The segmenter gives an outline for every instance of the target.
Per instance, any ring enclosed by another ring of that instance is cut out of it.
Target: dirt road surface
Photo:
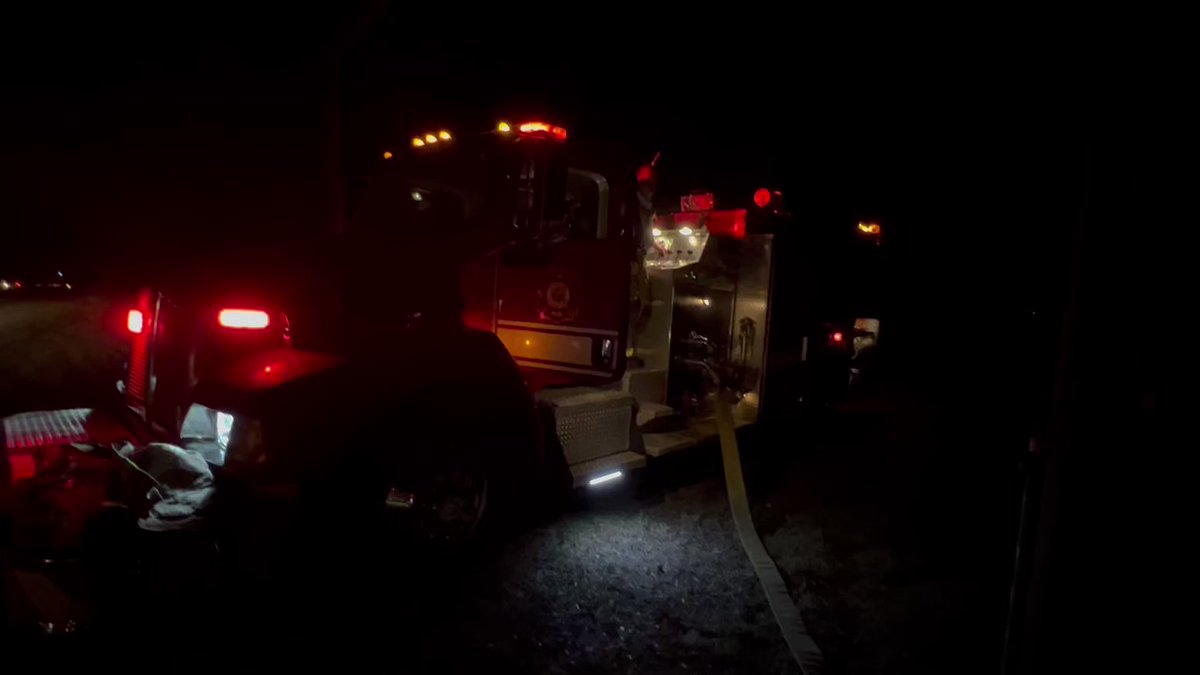
[[[111,396],[125,356],[114,312],[120,312],[114,299],[96,295],[82,296],[65,296],[59,299],[22,299],[0,298],[0,416],[20,411],[94,405],[100,397]]]

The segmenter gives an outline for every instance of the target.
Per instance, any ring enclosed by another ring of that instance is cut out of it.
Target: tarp
[[[203,511],[209,504],[215,491],[213,475],[206,461],[198,453],[165,443],[152,443],[141,446],[127,444],[117,449],[117,453],[129,463],[129,468],[138,475],[125,477],[130,481],[141,478],[151,478],[152,485],[145,494],[148,505],[146,512],[136,522],[141,529],[152,531],[168,531],[194,528],[201,524]]]

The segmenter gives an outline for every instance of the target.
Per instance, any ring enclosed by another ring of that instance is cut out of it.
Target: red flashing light
[[[637,169],[636,176],[637,182],[642,183],[653,181],[654,176],[654,171],[652,166],[648,165],[642,165]]]
[[[710,233],[715,236],[729,237],[737,239],[744,239],[746,232],[746,209],[741,209],[730,210],[710,211],[705,219],[705,225]]]
[[[537,121],[523,123],[518,126],[518,130],[521,135],[539,138],[544,138],[549,137],[560,142],[565,142],[567,138],[567,130],[560,126],[550,125],[548,123]]]
[[[832,340],[836,343],[841,343],[844,339],[843,333],[839,331],[832,334]]]
[[[772,196],[771,192],[765,188],[760,188],[754,193],[753,198],[754,203],[760,208],[764,208],[771,202]]]
[[[681,197],[681,210],[686,211],[710,211],[714,209],[715,205],[715,201],[714,196],[710,193],[695,193]]]
[[[260,310],[244,309],[222,309],[217,316],[218,324],[223,327],[237,329],[266,329],[270,324],[270,316],[265,312]]]
[[[126,326],[130,333],[135,334],[141,334],[144,329],[144,315],[139,309],[130,309],[127,316]]]

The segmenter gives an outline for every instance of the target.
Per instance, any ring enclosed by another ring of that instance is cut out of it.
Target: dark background
[[[453,10],[370,3],[351,7],[254,9],[201,3],[117,10],[57,6],[7,16],[0,37],[0,267],[58,265],[101,286],[135,282],[148,264],[170,264],[216,246],[298,239],[332,228],[351,211],[354,187],[384,148],[405,143],[412,130],[468,111],[540,114],[563,122],[578,142],[604,142],[643,161],[662,150],[662,171],[735,202],[763,184],[783,189],[803,228],[849,228],[864,218],[881,222],[890,254],[884,334],[907,387],[955,400],[941,456],[954,456],[969,435],[1006,440],[996,463],[1011,472],[1026,439],[1044,429],[1067,483],[1046,502],[1045,551],[1054,551],[1055,528],[1071,534],[1044,563],[1042,587],[1066,589],[1028,611],[1047,625],[1110,629],[1106,592],[1135,594],[1142,584],[1114,583],[1128,558],[1153,559],[1159,500],[1142,500],[1139,491],[1165,493],[1166,441],[1155,435],[1173,357],[1165,342],[1176,339],[1160,249],[1182,241],[1189,209],[1157,213],[1185,173],[1167,169],[1174,182],[1159,182],[1149,147],[1185,161],[1190,157],[1163,121],[1179,109],[1157,99],[1188,81],[1164,76],[1164,64],[1180,61],[1140,51],[1121,37],[1080,25],[1016,24],[947,16],[840,20],[774,16],[658,21],[631,13],[608,25],[562,14],[559,27],[538,27],[536,11],[502,8],[478,17]],[[1062,640],[1066,630],[1042,643],[1072,657],[1089,639]],[[954,482],[953,466],[928,471],[929,483]],[[955,504],[932,503],[930,514],[952,513]],[[997,537],[1002,568],[1011,549]],[[1064,304],[1070,330],[1060,333]]]
[[[1042,243],[1067,218],[1078,187],[1085,117],[1098,73],[1036,40],[1009,41],[960,33],[956,39],[914,33],[877,37],[854,30],[797,29],[795,33],[681,28],[485,29],[479,39],[448,18],[419,20],[387,5],[352,11],[235,12],[216,5],[194,5],[192,13],[87,14],[74,10],[9,22],[4,68],[5,198],[11,231],[33,240],[41,232],[65,232],[100,242],[153,229],[168,231],[322,228],[324,213],[313,213],[301,197],[320,185],[333,126],[339,126],[346,175],[359,175],[384,146],[407,140],[413,127],[471,108],[502,115],[531,110],[563,120],[576,139],[619,143],[648,158],[661,149],[664,171],[692,175],[694,182],[734,197],[767,183],[785,188],[790,206],[815,224],[872,217],[888,223],[890,240],[944,260],[949,272],[999,282],[1003,271],[1047,250]]]
[[[337,227],[352,213],[357,187],[385,148],[405,144],[413,130],[480,111],[486,119],[528,113],[563,121],[578,143],[604,143],[641,162],[662,151],[661,170],[679,186],[713,188],[724,203],[741,202],[758,186],[779,187],[804,228],[850,228],[864,218],[882,222],[891,259],[885,301],[893,345],[904,344],[911,364],[947,363],[942,350],[967,341],[980,365],[1007,376],[1036,343],[1052,349],[1071,227],[1078,211],[1089,116],[1109,74],[1055,31],[1011,33],[974,26],[952,32],[852,22],[811,21],[798,26],[661,24],[644,20],[540,29],[511,16],[480,25],[446,14],[419,15],[387,3],[364,3],[341,8],[250,10],[203,3],[163,10],[63,10],[16,18],[8,23],[4,57],[3,154],[0,158],[3,241],[0,265],[67,265],[77,279],[136,279],[143,266],[248,241],[284,242]]]

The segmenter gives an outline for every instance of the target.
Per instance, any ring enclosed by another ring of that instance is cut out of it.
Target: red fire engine
[[[726,206],[704,192],[683,195],[676,211],[655,209],[655,167],[612,170],[572,150],[566,128],[539,120],[510,120],[479,134],[452,128],[424,129],[403,146],[382,153],[380,170],[364,188],[351,225],[341,238],[312,247],[307,263],[242,250],[243,262],[207,262],[221,284],[201,284],[201,273],[147,287],[123,316],[131,348],[119,400],[96,408],[19,414],[3,420],[7,454],[16,480],[53,470],[54,447],[164,441],[201,455],[223,484],[278,494],[316,494],[321,503],[354,503],[424,513],[450,534],[469,532],[498,508],[568,481],[576,486],[612,484],[657,457],[716,436],[710,396],[721,388],[736,393],[735,424],[754,424],[761,409],[771,314],[774,229],[789,218],[779,193],[764,189]],[[250,268],[261,276],[255,283],[239,281]],[[305,283],[285,282],[297,270]]]

